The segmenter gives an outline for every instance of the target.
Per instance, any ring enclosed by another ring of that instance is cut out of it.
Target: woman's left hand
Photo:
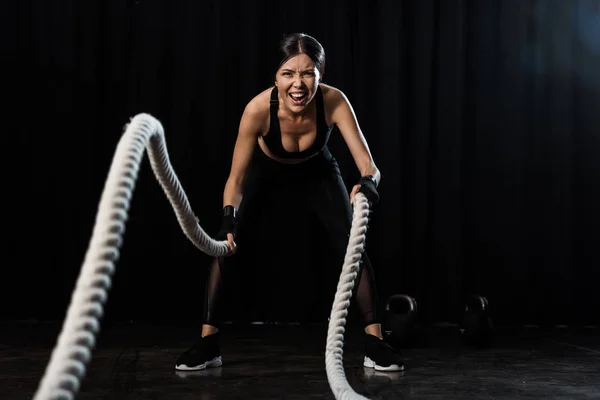
[[[358,184],[354,185],[354,186],[350,195],[350,203],[353,205],[356,193],[360,192],[364,194],[368,200],[370,208],[379,201],[379,193],[378,195],[376,184],[373,177],[369,175],[361,177]]]
[[[350,194],[350,202],[353,206],[356,193],[360,190],[361,186],[360,184],[355,184]],[[372,208],[372,202],[370,201],[368,203],[370,208],[371,206]]]
[[[355,184],[357,185],[354,185],[352,190],[350,194],[350,202],[353,206],[354,202],[355,196],[358,192],[361,186],[360,184]]]

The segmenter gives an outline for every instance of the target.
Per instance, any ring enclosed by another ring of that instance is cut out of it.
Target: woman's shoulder
[[[335,117],[337,110],[342,109],[349,105],[349,101],[344,93],[339,89],[333,86],[322,83],[320,83],[320,87],[322,91],[323,95],[324,103],[324,107],[326,111],[326,115],[327,123],[330,124],[336,123],[335,121],[337,117]]]
[[[263,134],[268,130],[270,119],[270,95],[272,87],[264,90],[252,98],[245,106],[241,120],[241,125],[248,127],[249,131],[256,135]]]
[[[326,105],[337,105],[340,101],[345,99],[345,95],[341,90],[336,87],[326,84],[320,82],[319,87],[321,88]]]
[[[264,90],[253,97],[247,104],[245,108],[245,112],[255,117],[268,117],[270,108],[270,97],[273,86]]]

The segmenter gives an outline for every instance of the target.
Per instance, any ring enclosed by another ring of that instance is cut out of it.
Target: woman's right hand
[[[230,256],[234,254],[237,250],[237,246],[234,240],[233,235],[232,233],[228,233],[227,236],[227,240],[229,248],[229,251],[224,255],[226,256]]]

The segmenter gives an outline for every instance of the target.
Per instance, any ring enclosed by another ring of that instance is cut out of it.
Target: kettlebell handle
[[[410,313],[415,313],[417,310],[417,305],[415,301],[411,296],[404,294],[399,294],[395,295],[392,295],[389,299],[387,304],[386,305],[386,311],[389,311],[389,306],[391,302],[395,299],[403,299],[407,301],[409,305],[410,309],[409,310]]]
[[[487,312],[488,306],[488,302],[486,297],[479,295],[473,295],[471,296],[475,301],[480,303],[481,311],[482,312]]]

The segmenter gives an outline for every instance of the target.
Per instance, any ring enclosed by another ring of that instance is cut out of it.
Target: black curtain
[[[383,177],[378,204],[369,230],[368,249],[376,271],[382,303],[395,292],[416,296],[424,320],[457,322],[465,293],[487,295],[496,319],[501,323],[584,324],[597,322],[600,306],[598,241],[600,190],[600,4],[597,0],[443,1],[439,0],[351,2],[328,0],[293,3],[277,1],[74,1],[4,1],[0,15],[4,136],[4,229],[6,236],[1,283],[3,319],[63,319],[92,231],[96,210],[116,146],[128,119],[140,112],[150,113],[163,123],[172,164],[203,227],[214,234],[218,228],[223,190],[243,107],[255,95],[272,84],[276,66],[275,47],[283,33],[301,31],[317,37],[328,51],[324,82],[340,88],[349,97]],[[209,258],[187,242],[145,158],[135,191],[125,237],[107,307],[106,319],[166,321],[199,319]],[[264,258],[249,264],[237,284],[244,289],[228,301],[233,310],[248,299],[269,311],[268,319],[289,320],[308,314],[318,320],[326,319],[339,271],[329,264],[309,221],[291,218],[292,223],[279,227],[288,244],[271,252],[271,238],[265,237]],[[349,187],[358,179],[358,172],[337,130],[330,144]],[[284,220],[296,213],[283,205],[275,211]]]

